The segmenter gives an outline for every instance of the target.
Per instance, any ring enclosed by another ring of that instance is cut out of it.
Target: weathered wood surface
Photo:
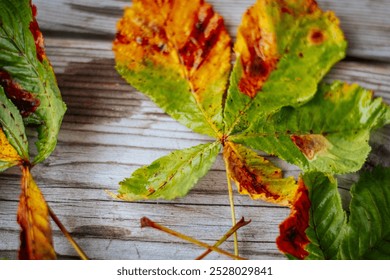
[[[207,142],[209,138],[191,132],[166,115],[149,100],[125,83],[115,71],[111,43],[115,30],[115,23],[122,14],[122,8],[131,4],[126,0],[95,1],[89,0],[40,0],[34,2],[38,7],[39,21],[46,38],[47,52],[57,74],[58,82],[68,109],[61,131],[57,148],[51,157],[43,164],[34,169],[33,173],[49,204],[86,252],[92,259],[193,259],[203,250],[151,229],[140,229],[139,219],[144,215],[169,227],[212,244],[229,229],[231,222],[223,160],[219,158],[208,175],[200,181],[187,197],[173,201],[127,203],[113,200],[103,190],[117,190],[117,183],[136,169],[171,151]],[[389,104],[390,98],[390,7],[389,1],[368,0],[350,1],[318,1],[324,9],[334,9],[341,19],[343,28],[350,43],[347,59],[337,65],[325,79],[329,80],[338,79],[357,83],[374,90],[377,96],[383,96]],[[252,223],[239,231],[241,255],[253,259],[278,259],[283,258],[275,246],[275,239],[278,234],[278,224],[289,214],[289,209],[251,200],[247,197],[235,195],[237,216],[252,219]],[[0,174],[0,258],[16,258],[19,230],[16,220],[20,175],[16,168]],[[234,35],[242,13],[254,1],[209,0],[225,18],[230,34]],[[373,136],[374,151],[369,161],[390,164],[390,130],[388,126]],[[62,258],[75,258],[76,254],[54,224],[55,249]],[[285,170],[286,175],[299,175],[299,169],[276,158],[270,158]],[[232,250],[232,240],[223,245],[223,249]],[[209,258],[216,259],[225,258],[212,253]],[[352,176],[343,180],[354,180]]]

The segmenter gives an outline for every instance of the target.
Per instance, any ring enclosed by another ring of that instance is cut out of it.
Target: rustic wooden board
[[[370,58],[390,61],[390,38],[389,34],[390,22],[390,5],[389,0],[318,0],[318,2],[324,10],[334,10],[340,19],[342,28],[345,32],[350,45],[348,52],[348,56],[363,58]],[[89,0],[37,0],[33,2],[40,8],[39,13],[40,23],[43,28],[51,31],[58,35],[58,32],[65,33],[70,33],[70,37],[75,35],[98,36],[112,38],[115,33],[115,24],[122,13],[123,7],[130,6],[130,0],[107,0],[103,1]],[[242,15],[245,10],[255,2],[254,0],[210,0],[209,2],[213,4],[218,12],[224,16],[226,24],[233,38]]]
[[[173,150],[185,148],[209,141],[208,137],[193,133],[166,115],[149,100],[125,83],[115,71],[111,43],[115,30],[115,23],[121,15],[123,6],[129,5],[128,1],[104,1],[41,0],[35,1],[39,10],[39,21],[46,37],[47,53],[53,64],[64,99],[68,106],[57,148],[51,157],[32,171],[51,207],[91,258],[96,259],[193,259],[203,250],[151,229],[141,229],[139,223],[141,217],[146,216],[174,229],[212,244],[231,227],[230,214],[223,160],[219,157],[209,174],[199,182],[187,197],[173,201],[127,203],[111,199],[103,190],[117,190],[117,183],[136,169]],[[338,79],[357,83],[374,90],[377,95],[390,102],[390,37],[390,5],[384,1],[329,1],[320,1],[324,9],[335,8],[350,41],[349,57],[334,68],[327,77],[328,81]],[[235,194],[237,216],[252,219],[252,223],[239,232],[241,255],[254,259],[284,259],[276,248],[275,239],[278,234],[278,224],[289,214],[289,209],[257,201]],[[19,230],[16,220],[20,175],[15,167],[0,175],[0,258],[16,258]],[[210,1],[225,18],[231,34],[234,34],[242,13],[253,1],[248,0],[242,1]],[[369,160],[370,164],[382,163],[390,165],[390,127],[386,127],[372,136],[374,151]],[[54,224],[55,249],[61,258],[75,258],[76,254]],[[299,169],[271,156],[272,161],[282,167],[286,175],[299,175]],[[353,175],[342,178],[344,183],[349,183],[357,177]],[[232,251],[232,241],[228,241],[222,248]],[[212,253],[208,258],[215,259],[225,258]]]

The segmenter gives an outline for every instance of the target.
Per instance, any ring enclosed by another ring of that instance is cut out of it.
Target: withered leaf
[[[32,177],[28,167],[23,168],[23,174],[21,187],[22,189],[20,197],[17,219],[22,229],[20,236],[21,242],[19,253],[19,259],[33,259],[37,260],[46,259],[55,259],[56,255],[53,247],[52,234],[49,218],[48,207],[44,198],[41,192]]]
[[[227,168],[231,177],[236,183],[238,190],[241,194],[247,194],[254,199],[261,199],[266,201],[283,205],[290,205],[296,191],[297,186],[293,177],[283,178],[281,169],[278,168],[266,159],[258,155],[253,150],[249,149],[242,145],[229,142],[224,147],[223,155],[227,163]]]

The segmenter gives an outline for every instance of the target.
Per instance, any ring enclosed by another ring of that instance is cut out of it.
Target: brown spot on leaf
[[[292,10],[288,7],[287,6],[283,6],[282,8],[281,6],[281,11],[282,13],[286,13],[292,15],[293,15],[293,14]]]
[[[280,55],[278,54],[276,36],[273,30],[269,28],[268,22],[269,18],[258,12],[262,3],[258,2],[245,13],[237,35],[237,40],[235,46],[236,53],[239,54],[242,67],[243,73],[238,83],[238,87],[240,92],[252,98],[258,93],[269,76],[276,67]],[[259,22],[264,22],[264,25],[259,26]],[[288,7],[287,6],[283,9],[287,11]]]
[[[207,57],[210,52],[218,41],[221,32],[225,29],[224,24],[223,18],[214,12],[211,6],[205,4],[199,11],[195,16],[194,26],[193,27],[190,35],[184,46],[179,49],[179,54],[184,64],[188,70],[194,69],[198,69],[203,63]]]
[[[301,178],[298,183],[298,189],[291,211],[290,216],[283,222],[279,226],[280,234],[276,240],[277,245],[280,251],[291,255],[299,259],[304,259],[309,253],[304,249],[306,245],[310,242],[305,232],[309,225],[309,212],[311,204],[309,198],[309,194],[307,188],[304,184],[303,180]]]
[[[309,36],[309,41],[313,44],[317,45],[322,44],[325,40],[325,35],[322,30],[316,29],[314,29],[310,31]]]
[[[37,10],[36,6],[30,3],[32,11],[32,14],[33,18],[30,24],[29,28],[34,38],[36,49],[37,56],[38,60],[42,62],[45,56],[44,43],[43,35],[42,34],[39,28],[39,26],[37,20],[36,21]]]
[[[271,71],[271,65],[259,57],[255,56],[251,62],[247,62],[247,66],[244,71],[245,75],[241,78],[238,86],[240,91],[245,94],[252,98],[256,96],[257,92],[260,90],[263,83],[268,77]]]
[[[309,135],[291,135],[290,137],[293,142],[309,160],[312,160],[315,156],[315,155],[324,150],[328,147],[326,138],[322,135],[316,134],[311,134]]]
[[[19,110],[22,116],[26,117],[35,112],[38,107],[39,107],[40,103],[39,99],[38,99],[31,93],[27,91],[22,89],[18,84],[14,82],[9,74],[3,70],[0,69],[0,84],[4,89],[7,96],[15,105]]]
[[[117,32],[116,35],[115,40],[115,44],[119,44],[117,43],[124,44],[129,44],[130,42],[130,41],[127,36],[121,33],[122,32]]]
[[[224,146],[224,156],[227,161],[230,174],[233,180],[237,182],[237,186],[240,193],[245,192],[245,191],[252,196],[262,194],[264,194],[266,198],[275,201],[279,200],[280,195],[271,191],[268,184],[264,182],[265,175],[258,170],[257,171],[252,168],[246,163],[244,159],[240,157],[235,150],[231,148],[232,147],[228,144]],[[282,174],[278,171],[273,174],[273,178],[281,178]]]

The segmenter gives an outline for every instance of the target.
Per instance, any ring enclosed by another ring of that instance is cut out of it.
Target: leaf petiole
[[[216,247],[208,245],[208,244],[198,240],[186,235],[180,233],[163,226],[153,221],[146,217],[142,217],[140,221],[141,223],[141,227],[151,227],[159,230],[169,234],[180,238],[194,244],[216,252],[220,254],[225,255],[231,258],[239,260],[243,260],[246,259],[239,256],[235,255],[234,255],[226,251]]]
[[[218,247],[219,246],[224,242],[239,229],[244,226],[245,226],[251,222],[251,220],[247,221],[246,222],[243,216],[224,236],[213,245],[214,247]],[[208,249],[206,251],[196,258],[196,260],[200,260],[207,256],[211,251],[212,250]]]
[[[236,224],[236,219],[234,203],[233,191],[231,183],[230,174],[226,157],[224,157],[225,164],[226,168],[226,172],[228,188],[229,200],[231,210],[232,226],[234,227]],[[234,251],[236,256],[240,255],[239,254],[238,245],[238,239],[237,232],[235,232],[233,233],[234,243]]]
[[[50,216],[68,240],[69,242],[75,250],[82,260],[89,260],[88,256],[85,253],[77,243],[72,237],[65,227],[60,221],[58,218],[49,206],[48,205],[49,214]]]

